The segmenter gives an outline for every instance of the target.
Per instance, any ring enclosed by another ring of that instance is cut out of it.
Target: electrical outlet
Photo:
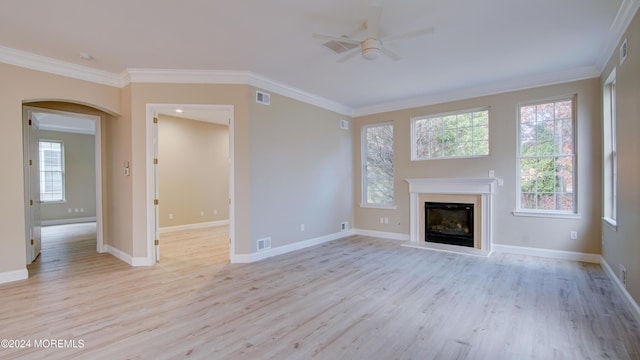
[[[300,227],[300,231],[304,232],[305,230],[305,224],[301,224]]]
[[[627,271],[625,267],[621,264],[619,264],[619,278],[623,285],[626,287],[627,281]]]
[[[200,212],[200,216],[203,217],[204,215],[204,211],[201,210]]]
[[[384,218],[382,217],[380,217],[380,224],[383,224],[384,222]]]
[[[570,239],[573,240],[577,240],[578,238],[577,231],[571,231],[570,234]]]
[[[493,178],[495,177],[495,173],[494,170],[489,170],[488,172],[488,176],[489,178]]]
[[[169,215],[169,219],[172,220],[174,217],[173,213],[170,213]]]
[[[389,221],[388,217],[384,217],[384,224],[388,224],[389,222]]]
[[[214,209],[214,215],[217,215],[218,213],[217,209]]]
[[[341,231],[347,231],[349,228],[349,223],[347,222],[342,222],[341,225]]]

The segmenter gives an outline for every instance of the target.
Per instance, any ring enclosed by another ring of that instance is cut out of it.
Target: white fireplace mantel
[[[420,211],[419,196],[422,194],[428,194],[477,195],[481,196],[482,218],[481,249],[472,249],[461,247],[444,245],[445,250],[456,251],[481,255],[487,255],[491,252],[492,234],[492,196],[495,190],[496,178],[425,178],[417,179],[404,179],[409,183],[410,201],[410,244],[419,247],[430,247],[429,245],[420,243],[419,228],[420,230],[420,221],[419,217]],[[436,245],[435,248],[443,249],[443,246]]]
[[[496,178],[422,178],[420,179],[405,179],[409,184],[409,192],[412,193],[435,194],[493,194],[496,181]]]

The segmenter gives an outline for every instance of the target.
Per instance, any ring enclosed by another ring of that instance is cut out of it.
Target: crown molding
[[[0,62],[21,67],[63,76],[87,81],[115,87],[121,87],[121,79],[112,73],[91,68],[26,52],[6,47],[0,46]]]
[[[640,0],[623,0],[623,1],[611,26],[604,46],[597,61],[596,65],[600,70],[602,72],[611,58],[614,54],[625,32],[631,23],[635,15],[640,8]]]
[[[253,86],[285,96],[338,113],[342,115],[353,117],[353,109],[349,107],[339,103],[287,85],[251,72],[248,84]]]
[[[124,76],[128,81],[128,83],[176,83],[199,84],[249,84],[250,73],[246,71],[207,70],[193,70],[171,69],[150,69],[132,68],[126,70]]]
[[[576,81],[592,78],[600,76],[601,71],[595,67],[590,66],[561,72],[551,73],[540,75],[533,75],[528,77],[493,83],[470,88],[461,89],[402,100],[354,109],[353,117],[357,117],[426,106],[449,102],[486,96],[521,90]]]
[[[352,116],[352,109],[344,105],[310,93],[306,92],[302,90],[248,71],[206,70],[183,70],[161,69],[127,69],[128,78],[128,82],[133,83],[180,83],[203,84],[236,84],[249,85],[269,91],[297,100],[348,116]]]

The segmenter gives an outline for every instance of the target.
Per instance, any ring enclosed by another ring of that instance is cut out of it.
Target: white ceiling
[[[41,130],[46,130],[62,132],[81,133],[79,134],[95,135],[95,121],[91,116],[78,115],[74,115],[67,113],[41,112],[33,112],[32,114],[33,118],[37,120]]]
[[[335,0],[311,1],[287,0],[262,1],[170,0],[111,0],[107,1],[63,0],[49,1],[1,0],[0,5],[0,46],[118,74],[128,69],[163,69],[247,71],[265,78],[341,104],[355,110],[374,109],[381,104],[401,104],[416,99],[449,99],[598,76],[630,18],[637,11],[640,0]],[[432,26],[435,33],[422,37],[388,42],[384,44],[403,58],[395,62],[384,56],[372,62],[358,56],[340,64],[336,60],[341,57],[322,45],[323,41],[310,37],[314,33],[363,36],[362,26],[366,19],[368,6],[374,1],[383,7],[381,24],[383,35],[401,33]],[[90,61],[81,59],[79,53],[89,53],[95,58]]]

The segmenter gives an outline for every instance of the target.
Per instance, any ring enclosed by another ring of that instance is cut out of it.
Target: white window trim
[[[368,203],[367,200],[367,191],[368,187],[366,165],[367,151],[366,132],[368,128],[380,126],[391,125],[393,129],[393,121],[387,121],[385,122],[363,125],[361,129],[360,139],[361,145],[361,198],[360,207],[363,208],[388,209],[396,209],[397,207],[395,203],[395,185],[393,189],[394,194],[393,199],[393,203],[388,204]],[[395,181],[395,173],[394,175],[394,183]],[[394,152],[394,158],[395,156],[395,150]]]
[[[571,94],[523,102],[518,103],[516,107],[516,117],[517,121],[516,132],[517,132],[516,151],[516,209],[512,211],[513,216],[552,218],[580,219],[581,215],[578,212],[578,155],[577,151],[578,147],[577,126],[577,94]],[[520,160],[521,156],[520,151],[521,146],[520,139],[520,132],[521,128],[520,119],[520,107],[560,101],[563,100],[572,100],[572,118],[573,140],[573,192],[574,196],[573,203],[573,211],[551,210],[525,209],[521,208],[521,195]]]
[[[616,68],[614,68],[605,81],[602,88],[603,100],[603,162],[602,203],[603,220],[612,228],[617,231],[617,163],[616,122],[615,86],[616,82]],[[608,163],[608,157],[611,153],[613,157],[611,166]],[[614,97],[613,103],[611,97],[612,92]]]
[[[418,158],[417,155],[416,140],[415,125],[416,121],[423,119],[436,117],[440,117],[484,111],[488,111],[488,128],[491,120],[490,106],[486,106],[482,107],[474,108],[469,109],[424,115],[412,117],[410,118],[411,122],[411,161],[424,161],[441,160],[460,159],[481,158],[485,158],[491,156],[491,151],[490,134],[488,134],[488,154],[484,155],[455,156],[427,158]]]
[[[65,167],[66,169],[65,162],[65,150],[64,141],[60,140],[40,139],[38,141],[38,157],[40,156],[40,152],[39,147],[41,142],[56,143],[61,144],[61,162],[62,184],[62,188],[61,192],[62,199],[58,200],[40,200],[42,204],[61,204],[66,203],[66,180]],[[39,177],[43,176],[42,175],[42,170],[38,170],[39,172]],[[38,162],[39,166],[41,166],[41,160],[39,157]],[[40,189],[40,196],[42,199],[42,192]]]
[[[533,217],[550,218],[573,219],[581,219],[582,215],[577,213],[563,211],[541,210],[537,210],[521,209],[512,211],[512,215],[520,217]]]

